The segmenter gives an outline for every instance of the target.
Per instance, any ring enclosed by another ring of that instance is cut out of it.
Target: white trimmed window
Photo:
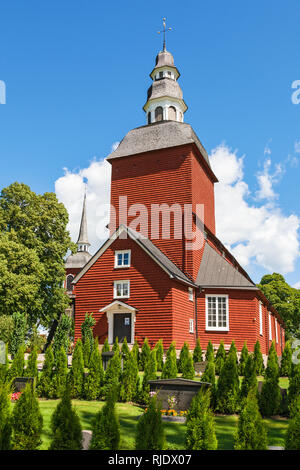
[[[128,298],[130,295],[130,281],[128,280],[124,280],[120,281],[115,281],[114,284],[114,298]]]
[[[263,321],[262,308],[262,304],[263,303],[259,302],[259,317],[260,333],[261,337],[263,334]]]
[[[206,295],[206,330],[210,330],[229,331],[229,314],[228,295]]]
[[[131,250],[122,250],[120,251],[115,251],[115,268],[123,268],[130,267],[131,255]]]
[[[272,328],[271,319],[271,315],[269,311],[269,339],[271,342],[272,338]]]
[[[277,320],[275,317],[275,331],[276,343],[278,343],[278,327]]]
[[[193,319],[189,319],[189,333],[194,333],[194,321]]]
[[[193,288],[189,287],[188,290],[188,292],[189,300],[193,302],[194,300],[194,292]]]

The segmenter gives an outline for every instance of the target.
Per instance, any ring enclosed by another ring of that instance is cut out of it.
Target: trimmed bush
[[[82,342],[80,338],[79,338],[76,343],[74,351],[72,358],[72,366],[68,377],[70,389],[71,398],[83,398],[84,373],[84,364],[82,346]]]
[[[23,375],[25,361],[24,360],[24,354],[25,348],[22,344],[15,355],[10,368],[7,373],[7,381],[11,381],[16,377],[22,377]]]
[[[25,337],[27,330],[27,322],[26,317],[24,314],[20,313],[14,313],[12,316],[14,326],[10,340],[9,345],[9,351],[12,356],[13,357],[22,346],[25,346]]]
[[[133,353],[136,359],[136,361],[139,367],[140,356],[139,347],[137,340],[138,339],[135,339],[134,344],[132,349],[132,353]]]
[[[242,381],[240,394],[242,399],[246,399],[250,391],[250,389],[255,389],[258,398],[258,394],[257,387],[258,386],[257,379],[253,357],[249,355],[246,363],[244,372],[244,376]]]
[[[249,354],[247,346],[247,342],[245,341],[242,349],[239,364],[239,373],[242,377],[245,373],[245,369]]]
[[[91,353],[91,345],[89,335],[85,340],[83,344],[83,353],[84,367],[88,368],[90,359]]]
[[[142,346],[139,361],[139,369],[143,371],[145,367],[145,365],[148,360],[149,359],[151,350],[149,345],[148,338],[145,338]]]
[[[61,346],[60,350],[57,353],[54,370],[52,376],[50,395],[51,398],[61,398],[65,390],[68,372],[67,355],[64,346]]]
[[[193,352],[193,362],[202,362],[203,358],[202,357],[203,354],[199,338],[197,338],[196,343],[196,345]]]
[[[290,376],[288,392],[288,401],[289,415],[293,418],[298,411],[297,406],[297,400],[299,396],[300,392],[300,363],[298,364],[292,364],[292,366]],[[300,409],[299,412],[300,414]]]
[[[218,350],[216,354],[215,361],[215,371],[217,375],[220,375],[220,372],[225,362],[226,358],[226,353],[223,340],[221,340]]]
[[[62,398],[56,407],[51,417],[51,441],[49,450],[82,450],[82,430],[79,418],[75,410],[72,406],[70,395],[69,387],[66,387],[62,396]]]
[[[212,361],[213,363],[214,361],[214,351],[213,346],[210,340],[208,343],[208,345],[206,351],[205,360],[208,362]]]
[[[121,401],[126,402],[130,402],[138,398],[137,395],[137,384],[139,381],[139,372],[135,354],[131,351],[126,361],[124,362],[122,376],[120,392],[120,397]]]
[[[300,450],[300,392],[298,392],[298,396],[295,402],[294,401],[294,406],[295,412],[292,418],[289,422],[289,425],[286,433],[285,440],[285,449],[288,450]]]
[[[53,352],[55,360],[56,361],[62,347],[64,350],[66,354],[68,350],[69,340],[69,334],[72,326],[72,322],[71,318],[67,315],[66,314],[62,314],[55,333],[53,343]]]
[[[120,438],[120,431],[119,420],[115,408],[115,399],[114,392],[111,390],[108,395],[107,401],[101,410],[97,414],[93,422],[92,429],[92,437],[89,449],[92,450],[116,450],[119,448]]]
[[[279,371],[278,360],[275,348],[274,342],[273,341],[269,351],[267,366],[265,372],[265,380],[264,380],[259,400],[260,410],[263,416],[271,416],[276,414],[279,412],[281,403],[281,394],[279,386]]]
[[[177,377],[178,370],[177,369],[177,359],[176,354],[175,345],[173,342],[168,349],[166,358],[161,376],[162,379],[166,379],[175,378]]]
[[[161,414],[161,410],[160,406],[157,402],[156,395],[150,399],[149,406],[145,412],[140,418],[138,422],[137,427],[135,445],[136,450],[163,450],[165,443],[165,437]]]
[[[255,371],[257,376],[259,376],[263,375],[264,371],[264,365],[262,353],[261,354],[260,342],[257,340],[256,344],[255,342],[254,353],[254,358],[253,356],[254,361]]]
[[[101,353],[105,352],[109,352],[110,351],[110,347],[108,342],[108,338],[106,338],[103,345]]]
[[[163,345],[163,341],[161,338],[157,343],[155,347],[156,353],[157,369],[158,371],[162,371],[163,367],[163,362],[164,352]]]
[[[153,349],[150,354],[150,356],[146,362],[145,365],[143,378],[142,387],[142,394],[141,399],[143,403],[147,404],[149,401],[149,396],[150,386],[148,383],[149,380],[156,380],[157,378],[157,370],[156,355],[156,351]]]
[[[214,416],[210,408],[210,391],[201,391],[193,398],[190,409],[187,415],[185,441],[185,448],[189,450],[216,450],[218,445],[215,430]],[[213,364],[210,360],[210,364],[213,365]]]
[[[100,353],[98,345],[98,340],[95,340],[95,345],[93,350],[91,354],[89,365],[88,374],[85,378],[84,383],[84,395],[87,400],[95,400],[101,398],[101,388],[103,384],[104,380],[104,373],[101,353]]]
[[[189,356],[189,344],[186,342],[185,341],[181,349],[178,364],[178,372],[183,373],[183,371],[184,369]]]
[[[237,349],[235,345],[235,341],[232,341],[228,354],[230,354],[230,353],[234,355],[237,365],[238,365],[238,360]],[[238,371],[239,373],[239,369],[238,367]]]
[[[121,352],[122,354],[123,360],[127,360],[129,357],[130,351],[128,345],[126,335],[125,337],[121,348]]]
[[[12,422],[11,424],[10,396],[10,389],[8,385],[0,385],[0,451],[5,450],[10,450],[11,448]]]
[[[212,408],[215,408],[216,398],[216,388],[215,369],[215,365],[214,363],[210,361],[206,366],[205,370],[202,376],[201,377],[201,382],[206,382],[211,384],[210,391],[210,399]]]
[[[103,393],[105,398],[107,398],[109,393],[110,393],[110,389],[114,388],[116,395],[116,399],[118,399],[119,395],[121,372],[121,359],[119,353],[115,353],[109,361],[108,366],[105,373],[104,382]]]
[[[268,441],[267,440],[267,432],[265,423],[264,423],[260,414],[256,394],[257,396],[256,388],[251,388],[247,397],[245,405],[241,412],[238,422],[238,428],[235,437],[235,450],[267,450]]]
[[[289,341],[287,341],[285,345],[285,347],[282,353],[282,355],[280,367],[280,375],[283,377],[289,377],[291,373],[292,363],[292,349]]]
[[[182,372],[182,378],[187,379],[193,380],[195,376],[195,373],[193,359],[191,354],[189,350],[188,349],[188,354],[182,367],[183,367]]]
[[[85,318],[82,324],[81,325],[81,333],[83,345],[87,339],[88,337],[90,345],[92,349],[94,340],[93,335],[93,328],[96,322],[92,315],[94,314],[85,313]]]
[[[239,381],[238,370],[235,351],[233,349],[229,352],[224,365],[221,370],[217,386],[216,401],[216,406],[218,411],[222,413],[229,414],[233,414],[238,410],[239,386]]]
[[[44,362],[42,370],[41,375],[38,382],[37,389],[38,396],[48,398],[51,396],[51,390],[52,386],[51,385],[53,372],[54,362],[54,357],[53,352],[51,344],[46,350]]]
[[[14,407],[12,416],[13,438],[13,450],[34,450],[38,448],[42,442],[41,439],[41,435],[43,424],[43,419],[39,407],[38,400],[32,386],[28,383]]]
[[[116,337],[114,343],[112,347],[112,351],[119,353],[120,353],[120,348],[118,340],[118,337]]]
[[[27,377],[33,377],[37,378],[38,377],[37,358],[37,349],[35,346],[29,355],[27,361],[27,366],[23,373],[24,376]]]

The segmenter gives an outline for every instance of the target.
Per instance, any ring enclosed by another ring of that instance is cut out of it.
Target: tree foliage
[[[161,339],[156,343],[155,347],[156,353],[157,369],[158,371],[162,371],[163,367],[163,361],[164,353],[163,344],[163,340]]]
[[[274,342],[272,342],[269,352],[266,370],[265,371],[265,379],[263,383],[259,401],[260,409],[263,416],[271,416],[276,414],[279,412],[281,403],[281,394],[279,384],[279,370],[278,359],[275,347]]]
[[[210,392],[201,390],[193,399],[188,413],[186,422],[185,447],[189,450],[216,450],[218,445],[215,430],[214,416],[210,407]],[[211,360],[208,364],[214,365]]]
[[[238,369],[236,355],[234,348],[229,352],[224,365],[221,370],[217,386],[216,401],[216,406],[218,411],[222,413],[229,414],[235,413],[238,409],[239,403],[238,404],[239,392],[239,382]]]
[[[2,341],[7,344],[10,342],[11,337],[13,333],[14,326],[14,322],[12,316],[8,315],[0,315],[0,341]]]
[[[217,375],[219,375],[222,368],[226,359],[226,353],[223,340],[221,340],[218,350],[216,354],[215,361],[215,371]]]
[[[95,400],[101,397],[101,388],[103,384],[104,377],[104,373],[101,353],[100,353],[98,344],[98,340],[95,340],[95,345],[91,354],[89,364],[88,370],[88,374],[84,381],[84,395],[87,400]]]
[[[107,398],[106,402],[102,409],[98,412],[93,422],[92,429],[92,437],[89,449],[92,450],[116,450],[119,448],[120,438],[120,429],[119,420],[115,408],[115,399],[113,391],[110,391]]]
[[[52,388],[51,384],[52,380],[54,363],[54,357],[53,352],[51,344],[47,349],[45,355],[42,371],[38,383],[37,388],[37,392],[40,397],[50,398],[51,393]]]
[[[203,352],[201,347],[200,340],[201,339],[197,338],[196,343],[196,345],[193,352],[193,359],[194,363],[197,362],[202,362],[202,356]]]
[[[76,398],[78,399],[83,398],[84,374],[84,365],[82,347],[82,342],[80,338],[79,338],[76,343],[72,358],[72,366],[68,378],[71,398]]]
[[[176,378],[177,376],[178,371],[177,366],[177,359],[176,355],[175,344],[173,343],[172,342],[167,352],[166,358],[161,376],[162,379],[165,379]]]
[[[289,377],[291,373],[292,363],[292,350],[291,345],[289,341],[287,341],[285,345],[285,347],[282,353],[282,355],[280,367],[280,375],[283,377]]]
[[[240,358],[239,363],[239,374],[242,376],[244,376],[245,371],[245,367],[248,359],[249,354],[247,346],[247,342],[245,341],[242,349]]]
[[[161,450],[164,448],[165,440],[165,435],[162,421],[160,405],[157,401],[156,396],[155,396],[150,399],[149,406],[143,415],[139,419],[137,426],[136,435],[135,446],[136,450]]]
[[[11,444],[12,426],[11,420],[10,397],[10,389],[8,385],[2,384],[0,382],[0,451],[5,450],[11,450]]]
[[[208,363],[210,361],[214,362],[215,358],[214,357],[214,349],[211,341],[209,340],[206,351],[205,359]]]
[[[264,365],[262,353],[261,354],[260,342],[257,340],[256,344],[255,342],[254,353],[253,358],[255,371],[257,376],[259,376],[263,374],[264,370]]]

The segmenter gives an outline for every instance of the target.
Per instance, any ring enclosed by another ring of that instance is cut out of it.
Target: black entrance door
[[[128,344],[129,343],[131,343],[131,314],[114,314],[114,329],[113,340],[114,342],[117,336],[119,342],[123,342],[123,341],[126,336]]]

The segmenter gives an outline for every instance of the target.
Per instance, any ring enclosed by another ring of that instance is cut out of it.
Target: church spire
[[[86,188],[85,191],[82,212],[80,228],[78,240],[77,239],[78,252],[82,251],[86,251],[87,252],[90,245],[89,241],[88,240],[87,223],[86,212]]]

